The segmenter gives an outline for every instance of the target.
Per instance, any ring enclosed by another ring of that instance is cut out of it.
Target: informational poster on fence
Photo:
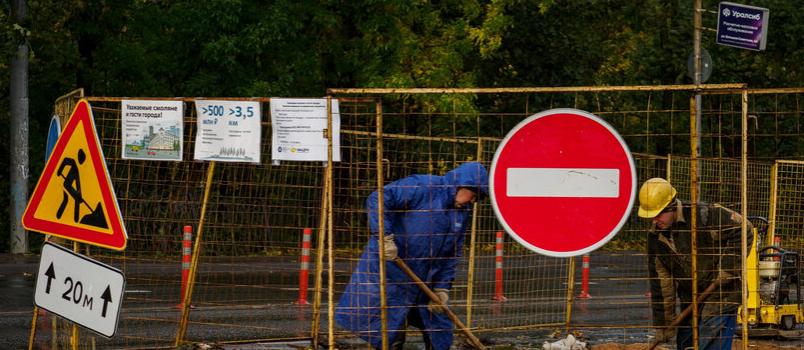
[[[122,100],[121,112],[122,128],[122,158],[127,159],[160,160],[181,161],[183,152],[183,101],[147,100]]]
[[[198,100],[195,102],[197,117],[197,128],[194,159],[199,160],[230,162],[245,162],[260,163],[261,119],[261,106],[259,102],[253,101],[232,101]]]
[[[327,128],[327,99],[271,98],[272,144],[272,160],[277,161],[328,161],[328,141],[323,131]],[[340,161],[340,117],[338,100],[332,99],[332,121],[333,161]]]

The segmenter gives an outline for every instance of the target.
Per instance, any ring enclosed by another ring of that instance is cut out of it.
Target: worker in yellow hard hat
[[[696,203],[696,243],[692,243],[692,202],[678,200],[676,189],[663,178],[651,178],[640,187],[638,216],[652,220],[653,226],[647,242],[648,265],[654,326],[658,327],[657,338],[665,343],[674,337],[674,332],[664,330],[676,317],[676,297],[681,300],[681,311],[692,303],[693,270],[697,271],[697,290],[699,294],[715,282],[720,283],[708,298],[699,302],[698,323],[699,336],[698,345],[700,350],[731,349],[735,328],[737,310],[741,303],[740,265],[742,216],[731,209],[719,205],[700,202]],[[687,316],[678,326],[677,349],[693,348],[692,316]],[[753,242],[753,229],[749,221],[747,243]],[[697,249],[695,269],[692,265],[692,247]]]
[[[639,194],[640,206],[638,210],[638,216],[645,218],[649,218],[659,229],[668,229],[675,219],[674,211],[672,207],[665,211],[668,205],[675,199],[677,192],[666,180],[659,178],[652,178],[644,183],[640,190]]]

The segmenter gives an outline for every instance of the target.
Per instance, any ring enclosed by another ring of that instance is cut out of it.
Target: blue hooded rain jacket
[[[385,186],[383,192],[386,235],[393,234],[399,257],[432,289],[439,288],[450,289],[461,253],[471,212],[471,204],[459,209],[454,207],[455,196],[459,187],[469,187],[478,189],[478,201],[485,196],[488,188],[488,175],[484,166],[476,161],[462,165],[443,176],[425,175],[413,175]],[[335,319],[340,325],[378,349],[382,347],[381,302],[379,274],[378,215],[378,196],[376,191],[367,198],[367,206],[370,228],[373,233],[335,311]],[[449,349],[453,342],[453,323],[446,315],[428,312],[429,297],[392,261],[387,261],[386,266],[386,281],[388,329],[388,344],[392,344],[404,329],[407,315],[412,307],[417,307],[423,321],[423,329],[429,337],[435,350]]]

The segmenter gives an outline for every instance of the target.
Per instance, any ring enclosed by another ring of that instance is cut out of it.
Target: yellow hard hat
[[[640,189],[639,196],[640,205],[638,211],[638,216],[645,218],[655,218],[675,197],[677,192],[667,180],[660,178],[652,178],[645,182]]]

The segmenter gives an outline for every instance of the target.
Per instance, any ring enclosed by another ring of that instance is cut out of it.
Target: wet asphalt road
[[[571,314],[571,331],[579,332],[591,345],[607,343],[648,343],[652,339],[646,325],[650,324],[650,311],[643,254],[632,252],[616,253],[603,252],[592,255],[588,293],[593,297],[586,299],[574,298]],[[39,257],[4,256],[0,256],[0,318],[0,349],[27,349],[34,307],[33,296]],[[309,335],[312,313],[309,307],[298,307],[283,302],[275,305],[260,305],[239,309],[228,307],[206,307],[193,310],[191,315],[203,315],[203,320],[235,320],[239,318],[257,318],[267,320],[282,320],[283,330],[272,337],[304,337]],[[493,306],[486,308],[478,307],[472,316],[474,325],[493,324],[502,318],[539,320],[540,311],[553,309],[562,313],[567,298],[538,298],[526,301],[518,300],[515,285],[507,296],[509,301],[482,304]],[[497,332],[482,332],[475,334],[497,349],[539,349],[544,341],[551,342],[558,340],[549,336],[560,329],[559,339],[565,335],[563,325],[541,329]],[[127,302],[120,317],[133,320],[164,319],[179,319],[180,312],[171,301],[139,303],[136,295],[150,291],[126,289]],[[265,330],[229,329],[212,324],[208,326],[199,325],[188,330],[188,339],[203,339],[203,332],[230,339],[260,339]],[[175,336],[177,323],[167,323],[155,330],[149,330],[147,336],[157,339],[151,346],[166,346]],[[34,348],[49,349],[49,336],[41,334],[48,332],[51,316],[40,314]],[[282,278],[277,281],[276,293],[286,294],[286,300],[293,301],[299,293],[294,278]],[[98,348],[126,348],[127,340],[121,339],[108,340],[98,337]],[[525,261],[508,261],[506,273],[519,274],[528,272]],[[581,264],[578,259],[573,297],[581,293]],[[268,349],[268,344],[253,344],[226,346],[227,349]],[[137,322],[129,321],[118,325],[118,334],[134,334],[119,327],[137,327]],[[405,347],[409,349],[419,349],[422,344],[414,335]],[[214,288],[207,289],[199,288],[198,297],[218,293]],[[342,345],[360,345],[358,340],[340,339]],[[285,348],[291,349],[310,343],[295,342]],[[232,274],[227,267],[219,267],[220,274]],[[466,302],[457,291],[457,298],[450,303]],[[455,309],[459,317],[465,320],[465,310]],[[801,341],[791,341],[785,345],[803,345]],[[466,280],[466,276],[459,275],[457,281]],[[275,350],[278,344],[274,343],[270,347]],[[466,286],[455,285],[458,290]],[[560,287],[547,285],[547,289]],[[322,330],[327,327],[325,318]]]

